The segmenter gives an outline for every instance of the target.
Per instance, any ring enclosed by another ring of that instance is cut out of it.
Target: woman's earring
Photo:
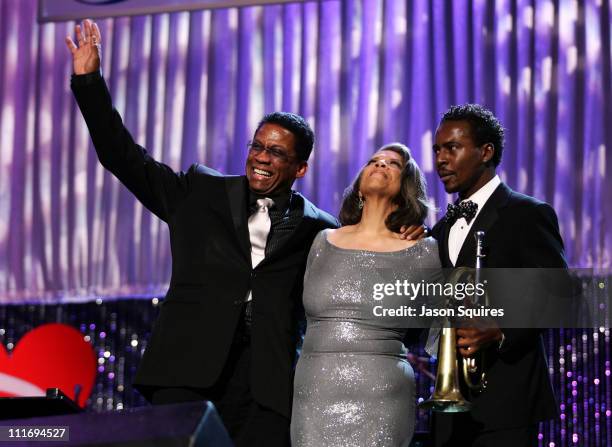
[[[363,197],[360,191],[358,194],[358,208],[359,210],[363,209],[364,203]]]

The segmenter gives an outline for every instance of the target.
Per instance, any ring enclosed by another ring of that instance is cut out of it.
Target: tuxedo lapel
[[[310,234],[310,226],[316,219],[318,215],[313,204],[311,203],[298,193],[293,192],[294,196],[293,200],[300,200],[300,206],[303,206],[303,215],[300,222],[293,231],[288,239],[281,245],[274,250],[267,256],[263,260],[259,265],[264,265],[280,257],[284,256],[287,250],[295,250],[295,247],[301,245],[300,240]]]
[[[449,246],[448,242],[450,227],[447,222],[445,218],[443,218],[444,220],[441,225],[442,225],[441,230],[441,240],[438,241],[440,245],[440,253],[442,253],[442,257],[441,262],[443,267],[452,267],[453,265],[450,259],[449,254]]]
[[[453,266],[450,260],[448,251],[449,245],[448,240],[450,228],[445,217],[442,217],[434,226],[431,231],[431,235],[435,238],[438,244],[438,252],[440,261],[443,268],[452,268]]]
[[[250,262],[251,257],[250,252],[250,243],[248,227],[247,204],[248,191],[245,176],[236,177],[228,178],[225,184],[233,223],[237,238],[241,251]]]
[[[474,235],[476,231],[484,231],[485,234],[484,239],[485,251],[487,246],[487,231],[492,227],[499,217],[498,209],[504,206],[510,196],[510,189],[502,182],[489,198],[485,204],[482,210],[478,215],[467,236],[462,246],[458,256],[456,265],[473,267],[475,264],[476,255],[475,257],[476,243]]]
[[[318,216],[318,213],[314,205],[303,197],[300,198],[303,200],[304,206],[303,216],[300,224],[296,228],[290,240],[296,236],[304,235],[309,233],[308,231],[313,223],[315,222]]]

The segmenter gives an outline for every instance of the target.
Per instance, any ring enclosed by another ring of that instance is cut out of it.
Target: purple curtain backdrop
[[[433,171],[432,138],[439,115],[453,103],[478,102],[492,108],[507,128],[507,145],[499,174],[511,187],[551,203],[558,213],[570,264],[583,267],[610,267],[611,239],[610,164],[612,100],[610,28],[612,14],[609,0],[415,1],[327,1],[105,19],[99,22],[103,37],[103,70],[117,106],[132,134],[158,158],[179,171],[197,160],[229,174],[242,174],[247,142],[262,114],[275,110],[294,111],[306,117],[316,130],[317,140],[308,175],[295,186],[323,208],[336,215],[343,190],[376,147],[395,140],[407,143],[427,176],[430,196],[442,211],[450,200]],[[149,296],[163,292],[169,279],[170,255],[166,228],[97,164],[85,126],[69,91],[70,59],[62,39],[73,30],[74,23],[37,24],[35,0],[0,0],[0,302],[46,301],[57,302],[86,300],[94,297]],[[429,217],[432,224],[441,212]]]
[[[611,180],[612,105],[611,0],[386,0],[328,1],[100,20],[103,37],[103,69],[117,106],[134,135],[154,156],[180,170],[198,160],[227,173],[242,174],[247,142],[262,114],[274,110],[294,111],[307,117],[318,135],[309,175],[295,186],[324,209],[336,214],[343,189],[376,147],[396,139],[409,145],[428,178],[430,195],[441,210],[453,199],[445,194],[433,170],[432,139],[439,115],[452,104],[470,101],[490,106],[507,127],[507,144],[500,174],[513,188],[550,202],[557,210],[569,260],[573,266],[611,268],[612,241]],[[146,301],[103,302],[102,298],[152,296],[164,293],[171,272],[167,228],[139,205],[123,187],[99,166],[82,119],[69,90],[70,61],[62,39],[73,30],[74,23],[37,24],[35,0],[0,0],[0,304],[16,303],[0,307],[0,341],[10,353],[24,332],[43,321],[65,321],[79,328],[98,350],[100,369],[91,407],[100,410],[135,405],[128,381],[144,346],[154,313]],[[546,340],[550,372],[560,404],[561,418],[541,427],[540,446],[612,446],[612,379],[609,329],[550,331]],[[97,302],[72,306],[57,304],[98,298]],[[51,304],[33,307],[23,303],[35,301]],[[442,215],[442,210],[428,219],[430,224]],[[420,413],[420,428],[427,428]]]

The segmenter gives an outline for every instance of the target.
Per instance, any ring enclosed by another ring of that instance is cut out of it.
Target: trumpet
[[[434,391],[429,399],[419,404],[419,408],[428,409],[435,411],[449,413],[470,411],[472,404],[462,394],[459,383],[459,374],[458,361],[462,362],[462,370],[464,381],[473,392],[481,392],[487,387],[484,352],[480,353],[475,357],[457,359],[456,342],[456,329],[452,328],[448,317],[441,331],[438,349],[438,369],[436,375]],[[478,231],[474,234],[476,242],[476,262],[475,269],[461,267],[454,270],[448,281],[452,284],[458,283],[465,275],[466,279],[479,283],[484,257],[484,231]],[[488,294],[485,294],[484,304],[488,306],[489,302]]]
[[[481,392],[486,389],[487,383],[485,369],[485,352],[481,350],[475,357],[462,358],[463,370],[463,374],[466,385],[473,391],[477,392]],[[483,266],[483,261],[486,255],[484,253],[484,231],[477,231],[474,235],[476,242],[476,262],[474,274],[474,282],[477,284],[481,282],[481,270]],[[488,292],[484,294],[484,305],[488,307],[490,304]]]

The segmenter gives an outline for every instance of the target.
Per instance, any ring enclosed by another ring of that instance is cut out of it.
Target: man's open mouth
[[[272,175],[272,173],[271,172],[256,168],[253,169],[253,170],[255,174],[257,174],[266,177],[271,177]]]

